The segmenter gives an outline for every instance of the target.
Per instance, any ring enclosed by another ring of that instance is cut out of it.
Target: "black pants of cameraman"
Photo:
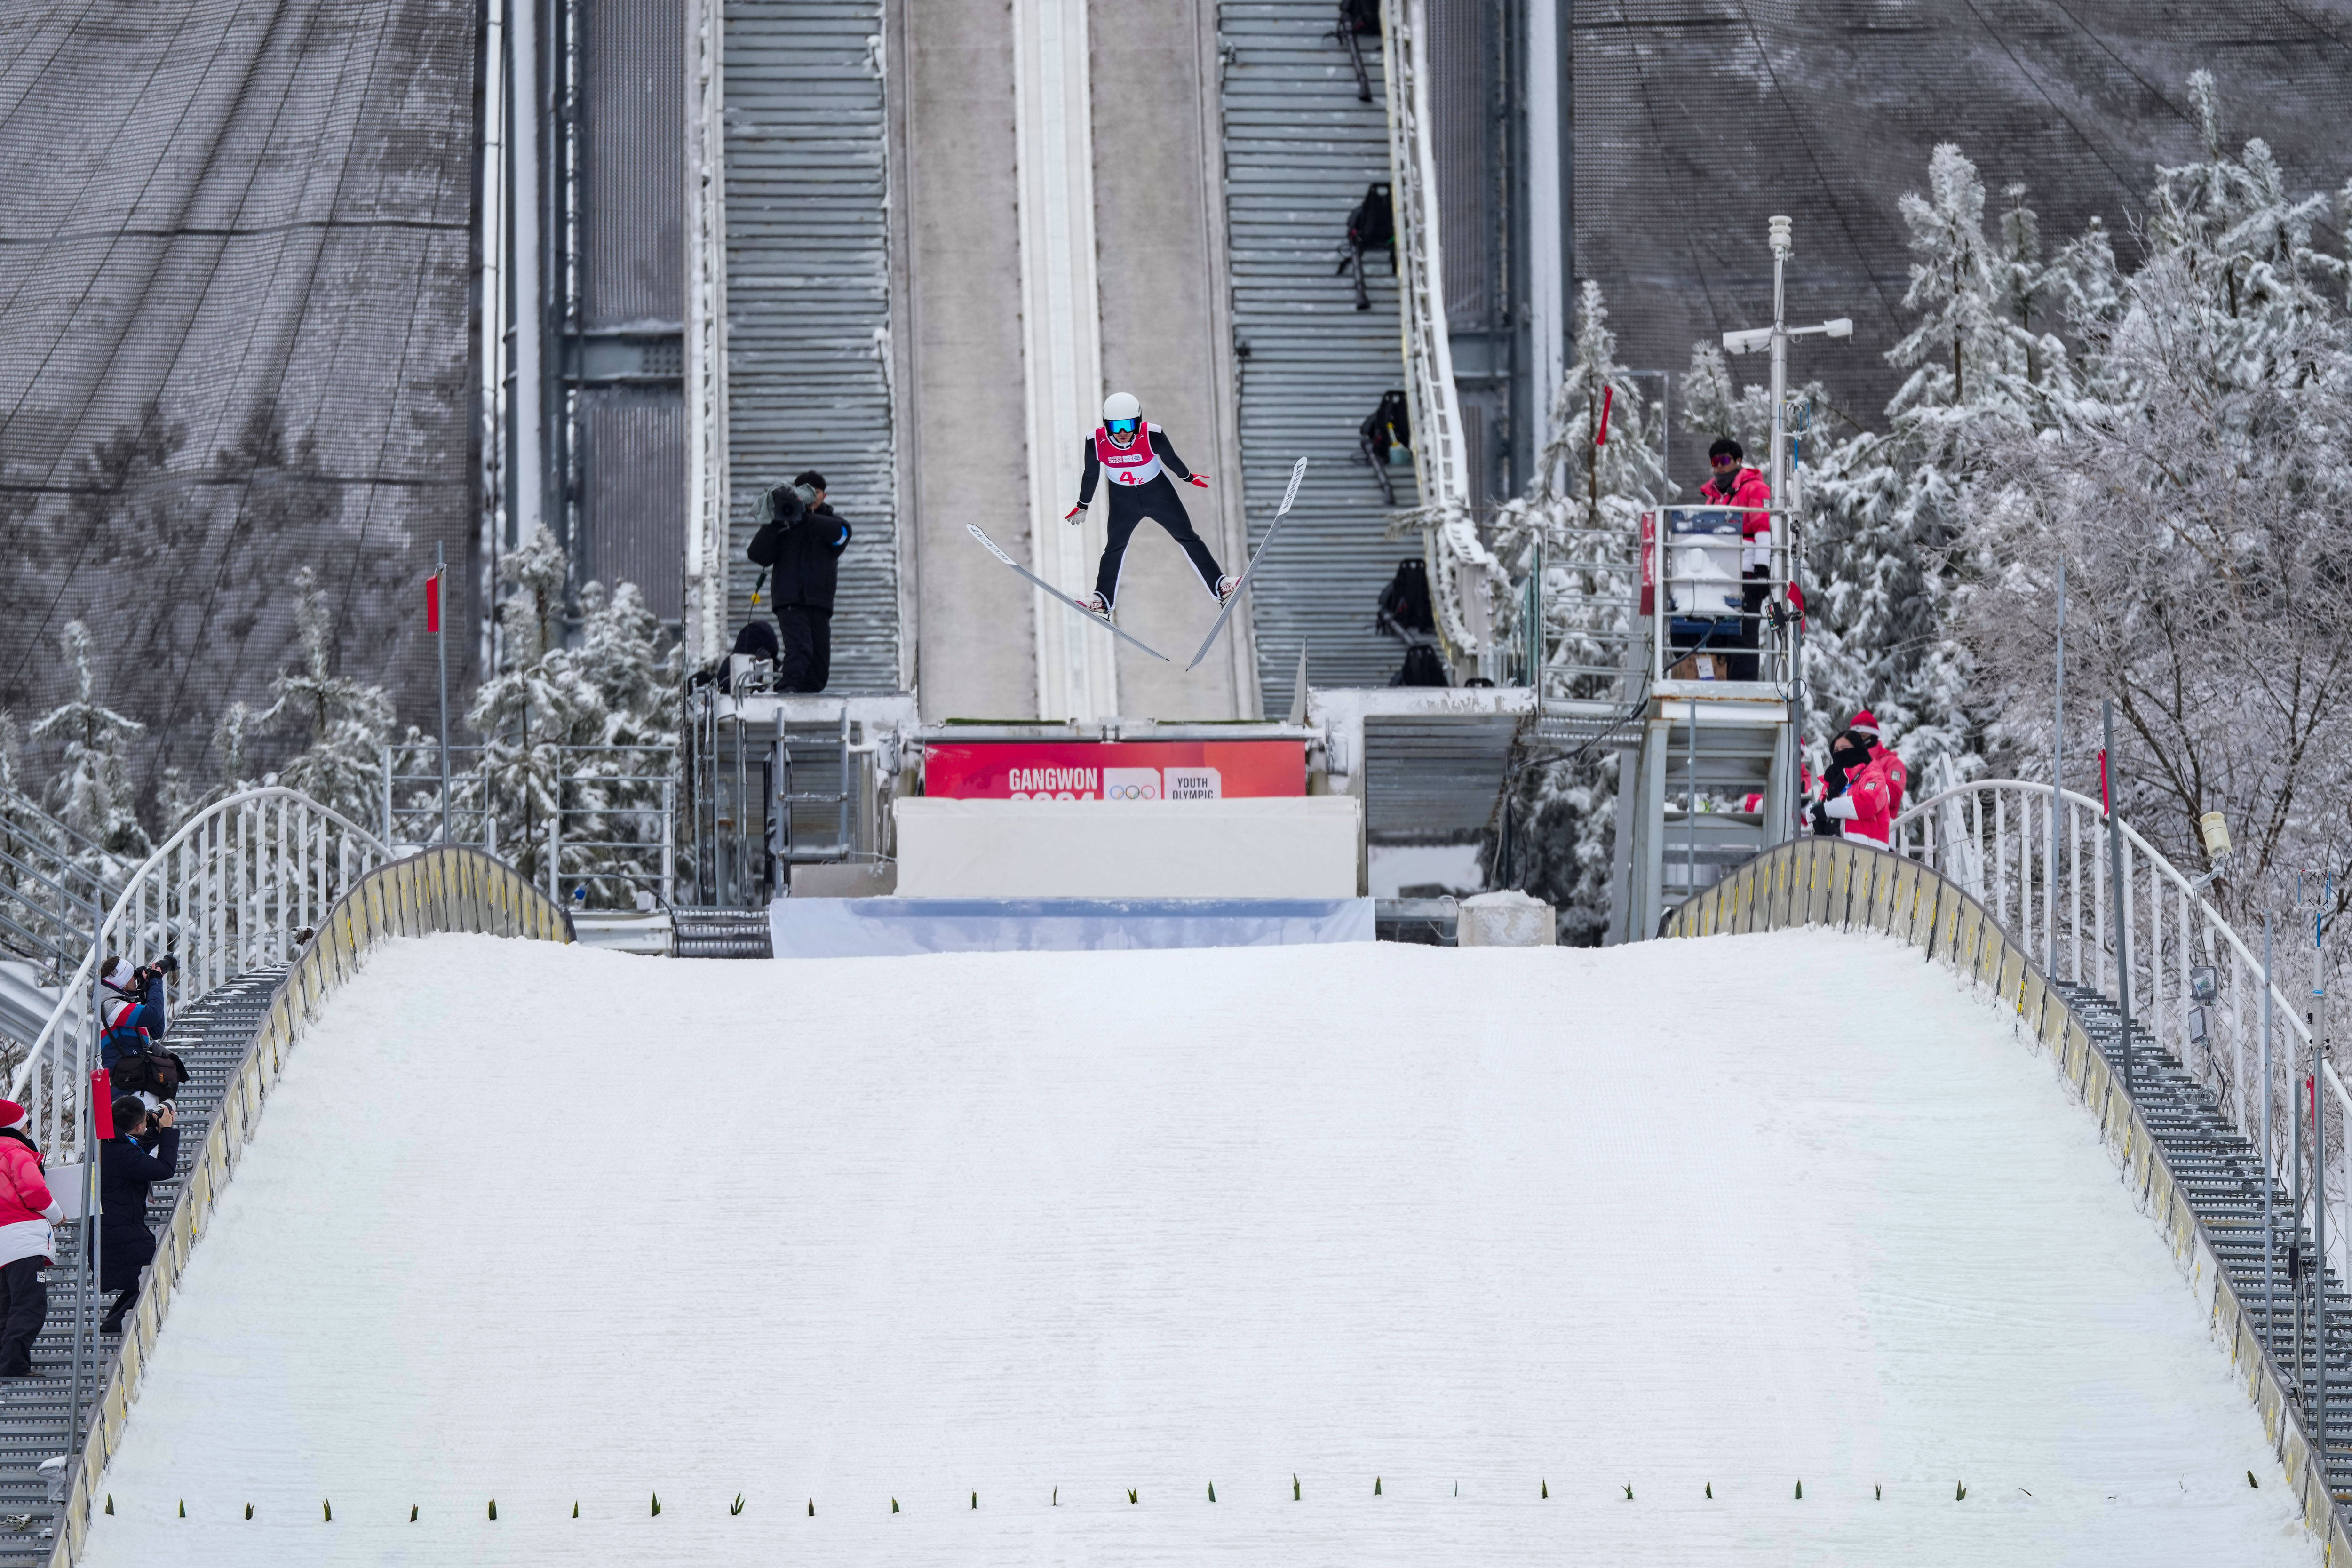
[[[1738,681],[1752,681],[1759,679],[1761,633],[1771,594],[1768,568],[1749,568],[1743,583],[1743,610],[1736,647],[1745,651],[1731,652],[1727,660],[1729,672],[1727,679]]]
[[[781,652],[777,675],[777,689],[786,692],[812,693],[824,691],[829,680],[831,609],[794,605],[779,605],[775,611],[780,634]]]

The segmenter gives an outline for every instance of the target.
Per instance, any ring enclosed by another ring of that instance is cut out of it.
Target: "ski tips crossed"
[[[1192,659],[1185,668],[1188,672],[1200,665],[1216,641],[1272,542],[1275,528],[1292,508],[1309,462],[1304,455],[1296,460],[1280,504],[1256,552],[1251,557]],[[1064,605],[1157,659],[1171,662],[1165,656],[1116,625],[1108,616],[1097,616],[1075,604],[1056,587],[1015,561],[977,524],[967,523],[967,531],[1002,563]]]

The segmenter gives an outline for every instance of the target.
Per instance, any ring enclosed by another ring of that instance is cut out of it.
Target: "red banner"
[[[440,627],[441,574],[437,571],[428,575],[426,582],[426,631],[428,635],[438,634]]]
[[[1297,740],[1237,742],[986,742],[929,744],[924,752],[925,795],[935,798],[989,799],[1179,800],[1304,795],[1306,784],[1305,742]]]

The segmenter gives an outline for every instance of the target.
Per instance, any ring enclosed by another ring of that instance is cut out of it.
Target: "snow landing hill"
[[[1825,932],[1613,949],[1451,952],[1394,945],[753,963],[678,963],[457,935],[383,948],[299,1046],[177,1297],[104,1492],[91,1564],[2316,1564],[2257,1420],[2162,1243],[2051,1067],[1988,1007],[1905,947]]]

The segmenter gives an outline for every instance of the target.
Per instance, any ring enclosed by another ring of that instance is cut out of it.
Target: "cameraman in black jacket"
[[[822,692],[830,679],[830,623],[836,592],[838,559],[851,539],[851,528],[825,504],[826,486],[823,474],[808,469],[788,485],[774,486],[755,503],[755,519],[761,524],[746,552],[754,563],[770,568],[782,652],[777,679],[778,689],[792,692]]]

